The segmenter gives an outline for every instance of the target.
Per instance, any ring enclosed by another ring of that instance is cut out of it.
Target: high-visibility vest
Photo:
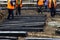
[[[52,0],[48,0],[48,8],[52,8],[51,7]],[[53,0],[54,6],[55,9],[56,7],[56,0]]]
[[[7,8],[10,9],[14,9],[14,5],[13,7],[10,2],[11,0],[6,1],[9,2],[7,4]]]
[[[39,6],[44,5],[44,0],[38,0],[38,4]]]
[[[22,7],[22,0],[20,0],[20,7]],[[16,8],[18,5],[18,0],[16,0]]]

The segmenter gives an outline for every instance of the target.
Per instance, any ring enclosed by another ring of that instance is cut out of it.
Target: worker
[[[21,15],[21,10],[22,4],[22,0],[16,0],[16,15]]]
[[[44,0],[39,0],[37,1],[38,9],[38,13],[40,13],[41,12],[42,14],[42,8],[44,4]]]
[[[56,14],[56,0],[48,0],[48,8],[49,8],[51,13],[51,17],[54,17]]]
[[[45,4],[45,9],[49,8],[47,7],[48,5],[48,0],[45,0],[44,6]]]
[[[14,8],[16,1],[17,0],[6,0],[8,1],[7,6],[8,11],[9,15],[8,13],[8,18],[6,19],[10,19],[10,15],[12,18],[11,19],[15,18],[14,17],[14,15],[13,11],[15,7]]]

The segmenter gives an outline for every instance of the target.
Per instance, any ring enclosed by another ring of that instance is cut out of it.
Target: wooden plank
[[[52,38],[43,38],[31,37],[26,37],[25,40],[52,40]]]
[[[27,40],[60,40],[59,38],[42,38],[32,37],[28,37],[24,39]]]
[[[25,31],[0,31],[0,36],[17,36],[15,37],[20,36],[24,36],[22,37],[27,36],[27,32]]]
[[[0,0],[1,1],[8,1],[6,0]]]

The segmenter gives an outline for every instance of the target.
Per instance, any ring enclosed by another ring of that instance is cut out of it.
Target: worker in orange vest
[[[21,15],[21,10],[22,4],[22,0],[16,0],[16,15],[19,15],[17,14]]]
[[[49,8],[51,13],[51,17],[54,17],[56,14],[56,0],[48,0],[48,8]]]
[[[13,11],[15,7],[14,8],[16,1],[14,0],[7,0],[8,3],[7,4],[8,14],[9,12],[7,20],[8,18],[9,20],[11,15],[13,20],[14,17],[14,15]]]
[[[39,8],[38,9],[38,13],[40,13],[41,12],[42,14],[42,8],[44,4],[44,0],[38,0],[37,3],[37,4]]]

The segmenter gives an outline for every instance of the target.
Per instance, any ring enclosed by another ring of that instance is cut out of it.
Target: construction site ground
[[[54,18],[50,16],[50,12],[42,12],[47,15],[46,26],[45,26],[44,32],[28,32],[28,36],[27,37],[39,37],[39,38],[60,38],[60,35],[57,35],[55,34],[55,29],[56,29],[56,27],[52,27],[47,25],[48,24],[48,22],[51,22],[51,21],[57,21],[60,22],[60,20],[57,20],[60,19],[60,16],[59,15],[56,15]],[[21,14],[23,17],[24,15],[32,15],[33,16],[33,15],[39,15],[36,10],[23,10],[21,11]],[[3,21],[2,22],[5,20],[6,17],[8,16],[4,14],[3,16],[1,16]],[[7,11],[5,9],[4,12],[2,10],[1,13],[5,13],[8,14]],[[18,40],[24,40],[23,37],[18,37],[19,39]],[[3,17],[3,16],[5,16]],[[55,18],[55,19],[54,19]],[[20,39],[21,38],[21,39]]]

